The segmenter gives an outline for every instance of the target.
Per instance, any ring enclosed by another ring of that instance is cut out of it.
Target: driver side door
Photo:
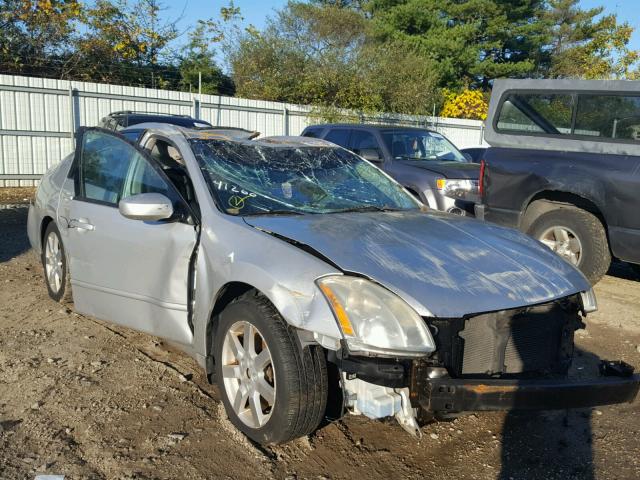
[[[69,259],[73,297],[76,310],[89,315],[189,345],[192,340],[188,308],[188,283],[189,268],[197,237],[195,221],[190,209],[154,160],[141,150],[128,142],[119,134],[98,129],[85,129],[79,133],[75,162],[70,175],[74,193],[72,198],[61,198],[60,213],[67,220],[65,241]],[[152,221],[135,220],[124,217],[117,208],[120,199],[142,193],[160,193],[170,199],[175,213],[168,220]]]

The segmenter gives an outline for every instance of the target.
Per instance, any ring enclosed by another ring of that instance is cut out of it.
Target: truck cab
[[[618,81],[533,80],[495,80],[484,139],[491,145],[484,154],[481,166],[480,191],[481,201],[476,207],[476,217],[499,224],[517,228],[539,240],[578,268],[594,285],[606,273],[613,258],[631,263],[639,272],[640,256],[640,122],[640,86],[638,82]]]

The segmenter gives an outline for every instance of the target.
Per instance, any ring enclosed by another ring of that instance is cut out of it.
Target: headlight
[[[582,306],[583,311],[585,314],[597,311],[598,309],[596,297],[594,292],[592,288],[587,291],[581,292],[580,295]]]
[[[317,280],[317,284],[329,303],[347,344],[349,351],[355,353],[389,356],[414,357],[423,356],[435,350],[435,344],[427,326],[421,317],[403,300],[388,290],[377,284],[362,278],[341,275],[324,277]]]
[[[438,178],[436,181],[436,188],[446,196],[452,198],[465,198],[471,195],[478,195],[478,180],[462,179],[450,179]]]

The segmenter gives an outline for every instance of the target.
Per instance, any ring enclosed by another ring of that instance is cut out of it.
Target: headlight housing
[[[343,275],[335,275],[319,278],[317,284],[330,305],[350,352],[368,355],[410,357],[421,357],[435,350],[435,344],[427,326],[421,317],[401,298],[378,284],[362,278]]]
[[[436,181],[436,186],[438,190],[448,197],[456,199],[458,198],[463,199],[467,198],[473,195],[478,195],[479,185],[478,180],[464,179],[452,179],[438,178]]]

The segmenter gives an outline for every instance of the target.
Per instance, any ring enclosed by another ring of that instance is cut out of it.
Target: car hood
[[[403,160],[396,160],[404,165],[433,172],[446,178],[457,179],[466,179],[477,180],[479,177],[479,164],[468,162],[424,160],[412,160],[407,159]]]
[[[587,290],[591,287],[580,272],[541,244],[517,231],[474,220],[432,212],[407,211],[403,212],[327,214],[296,216],[273,216],[245,217],[245,222],[258,229],[309,247],[346,272],[363,275],[385,286],[402,297],[423,315],[433,314],[438,317],[460,317],[470,314],[513,308],[541,303]]]

